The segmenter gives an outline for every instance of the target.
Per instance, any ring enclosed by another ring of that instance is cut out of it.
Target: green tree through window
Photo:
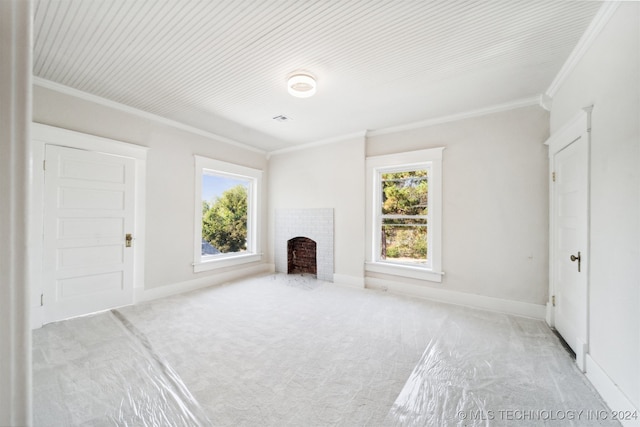
[[[247,231],[248,193],[247,184],[239,180],[213,175],[204,175],[203,180],[203,188],[207,187],[212,188],[214,195],[211,202],[203,199],[202,206],[202,239],[211,245],[213,253],[228,253],[243,252],[247,250]],[[206,250],[203,246],[203,256]]]
[[[381,210],[381,242],[380,255],[381,259],[414,264],[425,264],[427,259],[427,247],[428,181],[427,170],[405,171],[382,173],[381,178],[382,203]]]

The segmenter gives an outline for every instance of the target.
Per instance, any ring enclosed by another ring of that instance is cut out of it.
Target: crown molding
[[[539,95],[522,99],[506,103],[499,104],[465,112],[425,120],[392,127],[378,129],[367,132],[367,137],[382,135],[401,132],[435,125],[455,121],[482,116],[494,113],[501,112],[524,107],[536,105],[540,105],[541,99]]]
[[[539,101],[539,105],[544,109],[547,111],[551,111],[553,102],[553,99],[545,93],[540,95]]]
[[[268,158],[274,155],[276,155],[311,148],[335,143],[359,138],[364,138],[368,135],[366,131],[360,131],[321,140],[301,144],[294,146],[271,151],[267,154]]]
[[[553,98],[564,81],[573,70],[597,37],[620,5],[618,0],[613,2],[604,2],[596,14],[594,18],[563,65],[558,73],[545,93],[549,98]]]
[[[267,154],[268,159],[273,155],[286,153],[334,143],[359,138],[365,138],[374,136],[400,132],[470,118],[477,117],[498,112],[506,111],[536,105],[543,107],[541,95],[531,97],[522,99],[506,103],[495,105],[483,108],[427,120],[415,122],[393,127],[361,131],[330,138],[289,147],[272,151]]]
[[[170,119],[129,106],[58,83],[45,79],[39,77],[33,76],[33,85],[48,89],[114,109],[146,119],[192,133],[201,136],[212,139],[265,155],[266,151],[202,129],[177,121]]]

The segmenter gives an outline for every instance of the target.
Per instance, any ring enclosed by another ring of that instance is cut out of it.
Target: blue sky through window
[[[214,198],[221,196],[223,192],[239,184],[241,184],[248,188],[248,181],[241,179],[218,175],[203,174],[202,191],[202,200],[210,203],[216,199]]]

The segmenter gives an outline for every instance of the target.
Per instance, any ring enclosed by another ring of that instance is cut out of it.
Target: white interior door
[[[46,145],[43,262],[43,299],[45,323],[133,303],[133,238],[128,241],[125,236],[133,233],[134,221],[135,159],[51,145]]]
[[[576,354],[576,362],[584,370],[584,357],[587,351],[588,287],[587,275],[588,261],[588,222],[588,134],[586,133],[553,155],[553,161],[555,180],[553,187],[553,258],[553,283],[555,298],[555,327]]]

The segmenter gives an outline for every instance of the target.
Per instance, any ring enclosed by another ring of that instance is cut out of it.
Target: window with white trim
[[[368,188],[368,198],[367,202],[370,215],[367,222],[369,231],[368,243],[369,249],[366,266],[367,271],[389,274],[440,282],[442,277],[441,266],[442,154],[443,148],[437,148],[404,153],[367,158]]]
[[[194,272],[198,272],[250,262],[258,261],[262,258],[258,251],[259,232],[258,228],[259,198],[262,175],[262,171],[195,155],[195,219],[194,242]]]

